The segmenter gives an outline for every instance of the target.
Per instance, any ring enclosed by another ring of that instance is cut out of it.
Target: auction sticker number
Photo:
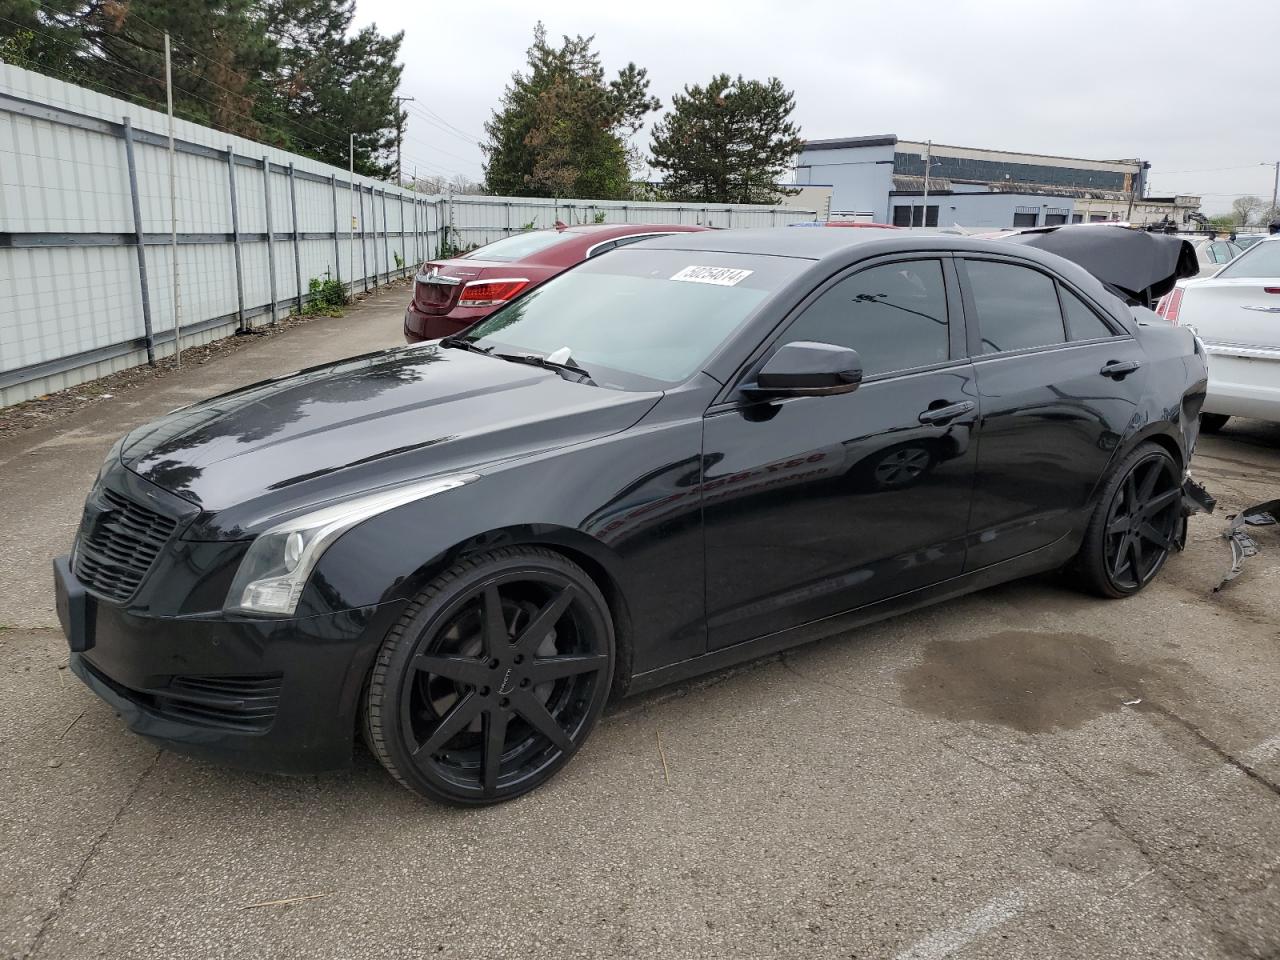
[[[672,280],[679,281],[702,283],[725,286],[733,286],[752,274],[752,270],[735,268],[695,265],[686,267],[671,277]]]

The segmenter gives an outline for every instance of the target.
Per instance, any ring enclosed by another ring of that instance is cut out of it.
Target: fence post
[[[303,292],[301,284],[300,245],[300,239],[298,225],[298,215],[296,197],[296,189],[295,166],[291,161],[288,168],[289,181],[295,272],[296,297],[297,311],[301,315],[303,307]]]
[[[511,212],[511,202],[508,201],[504,203],[505,209],[505,227],[504,236],[508,236],[512,233]]]
[[[378,232],[377,223],[377,192],[375,187],[370,186],[370,222],[373,228],[373,286],[376,292],[379,280],[378,254],[377,247]]]
[[[232,235],[235,261],[239,332],[247,332],[248,328],[246,321],[244,303],[242,252],[240,239],[235,169],[235,157],[233,146],[229,145],[227,149],[232,225]]]
[[[391,276],[391,271],[390,267],[391,259],[389,222],[387,212],[387,192],[384,186],[382,193],[383,228],[384,248],[384,257],[383,261],[388,282],[390,282]]]
[[[123,120],[123,125],[135,236],[147,358],[148,364],[155,366],[155,344],[151,313],[145,255],[145,242],[137,180],[133,133],[130,117],[125,116]]]
[[[772,226],[777,227],[777,218],[778,212],[776,208],[771,211]]]
[[[341,285],[339,227],[337,197],[337,182],[335,173],[330,176],[332,197],[335,257],[334,277]]]
[[[421,256],[421,229],[420,208],[421,200],[415,193],[413,198],[414,220],[414,237],[415,241],[414,248],[414,267],[415,275],[423,259]]]
[[[359,193],[359,215],[361,246],[361,254],[363,275],[362,280],[364,292],[369,292],[367,233],[363,202],[364,194],[364,186],[360,184]]]
[[[409,252],[407,248],[406,218],[404,208],[404,197],[403,193],[398,193],[398,209],[400,224],[401,248],[401,265],[400,270],[402,279],[406,274],[406,270],[409,259]]]
[[[271,325],[276,325],[278,321],[278,304],[272,208],[270,186],[270,164],[268,156],[263,156],[264,194],[266,217],[266,238],[269,273],[269,278]]]

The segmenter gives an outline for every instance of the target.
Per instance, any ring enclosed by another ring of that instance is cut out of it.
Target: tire
[[[406,788],[426,798],[457,805],[485,805],[513,799],[545,783],[574,755],[595,727],[608,698],[615,660],[615,633],[608,606],[596,584],[580,567],[551,549],[528,547],[500,549],[460,561],[438,576],[417,595],[384,640],[371,673],[364,704],[365,735],[377,759]]]
[[[1158,574],[1178,540],[1182,525],[1181,490],[1181,472],[1176,462],[1164,448],[1154,443],[1144,442],[1123,459],[1107,481],[1088,525],[1084,540],[1073,566],[1074,577],[1083,589],[1107,598],[1121,598],[1137,594]]]
[[[1202,413],[1200,416],[1200,432],[1208,434],[1216,434],[1224,427],[1230,418],[1229,415]]]

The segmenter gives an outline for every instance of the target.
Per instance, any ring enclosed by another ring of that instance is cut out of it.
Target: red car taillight
[[[1166,319],[1172,324],[1177,325],[1181,305],[1184,293],[1183,288],[1176,287],[1171,292],[1160,299],[1155,312]]]
[[[473,281],[466,284],[458,301],[459,307],[474,307],[495,306],[507,302],[529,285],[529,280],[522,278],[507,278],[503,279]]]

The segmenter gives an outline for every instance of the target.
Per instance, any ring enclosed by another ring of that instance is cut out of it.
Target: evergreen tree
[[[356,133],[356,171],[386,178],[394,174],[394,153],[397,131],[406,120],[395,99],[403,68],[396,62],[404,33],[384,38],[373,24],[349,35],[355,11],[355,0],[267,0],[265,31],[279,52],[279,67],[273,76],[273,97],[267,110],[259,110],[265,120],[286,137],[291,146],[340,166],[347,164],[349,133]]]
[[[636,159],[626,139],[640,128],[646,115],[661,105],[648,94],[647,72],[631,62],[607,83],[598,55],[592,48],[593,37],[565,37],[558,48],[547,43],[545,27],[538,23],[528,55],[528,73],[515,73],[499,108],[485,126],[488,142],[481,146],[486,154],[486,189],[493,194],[521,196],[550,195],[564,197],[624,198],[628,195],[631,169]]]
[[[704,86],[685,86],[684,94],[673,97],[672,110],[654,128],[651,150],[653,165],[664,173],[663,190],[675,199],[703,202],[740,203],[775,203],[787,192],[777,187],[778,179],[790,168],[803,144],[798,127],[789,121],[795,98],[776,77],[763,82],[720,74]]]
[[[165,109],[163,34],[171,35],[175,113],[183,118],[343,166],[347,164],[348,134],[356,133],[356,171],[375,176],[389,176],[399,114],[394,97],[402,68],[396,63],[402,35],[383,37],[373,25],[348,36],[354,13],[353,0],[187,0],[0,0],[0,58],[155,109]]]

